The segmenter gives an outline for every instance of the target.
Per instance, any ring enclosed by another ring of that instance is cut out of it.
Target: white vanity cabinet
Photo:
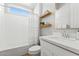
[[[77,55],[69,51],[55,45],[46,41],[41,39],[40,41],[41,45],[41,56],[77,56]]]

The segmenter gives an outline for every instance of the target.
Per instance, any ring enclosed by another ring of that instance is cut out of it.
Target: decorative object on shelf
[[[45,13],[39,17],[42,18],[47,17],[47,16],[52,14],[52,11],[51,13],[49,10],[45,11]]]
[[[66,27],[66,29],[70,29],[70,25],[67,24]]]
[[[41,25],[45,25],[45,22],[40,22]]]
[[[76,39],[78,39],[79,41],[79,28],[76,35]]]
[[[41,24],[40,23],[40,27],[43,28],[51,27],[51,24],[43,24],[45,25]]]

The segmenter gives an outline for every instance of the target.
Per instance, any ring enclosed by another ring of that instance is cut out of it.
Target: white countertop
[[[72,40],[64,38],[57,37],[53,37],[52,35],[50,36],[41,36],[40,39],[45,40],[53,44],[55,44],[69,50],[74,52],[78,54],[79,54],[79,40]]]

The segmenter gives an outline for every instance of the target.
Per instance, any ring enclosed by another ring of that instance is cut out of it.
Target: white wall
[[[52,27],[48,27],[48,28],[41,29],[41,35],[51,35],[52,33],[52,29],[54,28],[53,24],[54,26],[55,19],[55,15],[51,14],[51,15],[47,17],[42,19],[42,21],[52,24]],[[53,3],[46,3],[42,4],[42,13],[43,13],[47,10],[49,10],[53,13],[55,13],[55,4]]]

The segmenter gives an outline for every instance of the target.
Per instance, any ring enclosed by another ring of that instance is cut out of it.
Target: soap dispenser
[[[79,39],[79,28],[78,30],[76,39]]]

